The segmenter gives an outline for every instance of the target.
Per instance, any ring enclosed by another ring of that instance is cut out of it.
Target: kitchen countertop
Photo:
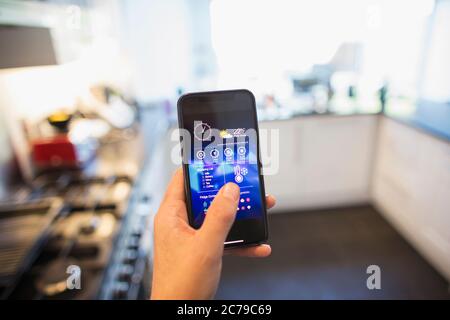
[[[445,141],[450,141],[450,104],[437,103],[425,101],[422,101],[415,104],[407,103],[403,103],[393,104],[385,109],[384,114],[386,116],[402,123],[418,129]]]
[[[292,108],[287,107],[275,108],[257,108],[259,122],[269,121],[288,120],[299,117],[312,116],[342,116],[365,115],[375,115],[381,113],[381,108],[378,106],[374,106],[364,107],[362,103],[360,103],[347,99],[342,101],[331,103],[325,107],[316,109],[308,107]]]
[[[301,117],[318,116],[347,116],[370,115],[383,115],[443,140],[450,141],[450,105],[423,101],[416,103],[406,100],[397,99],[390,101],[383,112],[380,107],[363,108],[359,105],[340,107],[335,106],[323,112],[317,112],[310,109],[296,110],[286,108],[258,109],[258,118],[260,122],[289,120]]]
[[[450,104],[437,103],[422,101],[416,103],[410,100],[397,98],[389,100],[384,110],[372,102],[368,108],[365,103],[346,99],[329,105],[325,110],[317,111],[311,108],[305,107],[284,107],[257,108],[258,118],[258,122],[283,121],[287,121],[303,117],[320,117],[324,116],[329,117],[374,115],[375,116],[382,115],[406,125],[414,128],[444,141],[450,141]],[[175,116],[170,119],[170,127],[174,128],[179,126]]]

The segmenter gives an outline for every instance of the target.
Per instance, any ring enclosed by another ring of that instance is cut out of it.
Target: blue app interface
[[[193,139],[202,143],[194,143],[188,165],[191,194],[191,201],[194,226],[200,227],[207,213],[208,209],[221,187],[231,181],[240,187],[240,197],[237,212],[236,220],[251,219],[261,219],[263,212],[257,157],[257,144],[252,137],[246,133],[247,128],[229,128],[223,127],[217,128],[218,137],[211,142],[208,131],[214,128],[215,123],[210,123],[201,119],[196,119],[192,125],[193,131]]]

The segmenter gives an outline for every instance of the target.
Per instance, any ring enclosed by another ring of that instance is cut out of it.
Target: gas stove
[[[148,224],[148,215],[150,211],[146,205],[149,200],[145,197],[138,197],[133,194],[133,180],[126,176],[115,176],[86,178],[66,175],[57,178],[53,177],[41,180],[37,191],[30,193],[28,201],[41,201],[41,199],[59,199],[64,205],[60,206],[60,211],[54,221],[48,226],[47,235],[42,245],[34,250],[32,262],[23,271],[3,298],[18,299],[133,299],[149,297],[145,287],[149,281],[145,277],[149,252],[142,243],[142,236]],[[15,210],[20,210],[20,206],[16,206]]]

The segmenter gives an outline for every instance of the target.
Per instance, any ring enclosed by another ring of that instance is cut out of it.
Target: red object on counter
[[[77,152],[76,148],[66,135],[60,135],[50,138],[43,138],[37,139],[32,142],[33,159],[35,164],[40,167],[74,167],[78,166]]]

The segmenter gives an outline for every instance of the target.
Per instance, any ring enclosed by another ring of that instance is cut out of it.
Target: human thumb
[[[200,231],[203,237],[209,242],[222,245],[226,239],[228,233],[233,223],[235,218],[240,195],[240,189],[235,183],[226,183],[219,191],[208,210],[203,224]]]

